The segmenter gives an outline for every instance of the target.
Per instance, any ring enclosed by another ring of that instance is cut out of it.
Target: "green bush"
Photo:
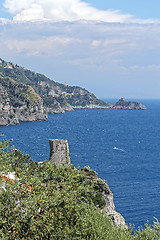
[[[5,240],[11,239],[15,240],[46,239],[66,240],[71,239],[95,240],[141,239],[159,239],[160,226],[158,222],[152,227],[148,226],[144,229],[136,231],[131,235],[131,230],[125,230],[113,226],[112,222],[108,218],[105,212],[100,209],[103,205],[101,194],[92,182],[96,180],[95,174],[87,176],[86,171],[77,170],[72,166],[67,168],[64,166],[56,167],[52,162],[46,161],[41,165],[31,159],[28,155],[24,155],[12,145],[11,140],[7,142],[4,138],[0,143],[0,162],[1,176],[7,175],[8,172],[15,172],[15,179],[13,180],[0,178],[0,239]]]

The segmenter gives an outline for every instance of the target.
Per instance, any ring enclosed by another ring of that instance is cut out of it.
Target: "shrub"
[[[47,239],[66,240],[70,239],[97,240],[108,240],[149,239],[159,239],[159,232],[160,227],[158,221],[153,228],[146,226],[146,229],[140,229],[131,235],[131,230],[125,230],[114,227],[112,223],[108,218],[105,212],[94,206],[102,207],[103,204],[100,193],[91,182],[95,176],[92,179],[83,171],[76,170],[73,166],[69,167],[62,166],[58,167],[51,162],[45,160],[41,166],[32,160],[28,155],[24,155],[12,145],[11,140],[7,142],[4,138],[0,143],[0,161],[1,177],[10,172],[15,172],[15,177],[14,181],[8,178],[0,178],[0,239],[5,240],[11,239],[15,240],[24,239]]]

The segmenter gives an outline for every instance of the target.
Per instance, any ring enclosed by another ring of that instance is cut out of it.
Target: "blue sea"
[[[107,181],[114,196],[114,201],[116,208],[124,217],[127,223],[133,224],[137,227],[139,225],[144,225],[148,220],[152,225],[154,217],[160,220],[160,127],[160,100],[139,100],[148,107],[146,111],[141,111],[97,109],[90,109],[77,110],[63,114],[53,115],[49,115],[48,121],[36,122],[28,122],[13,126],[0,127],[0,133],[4,133],[8,139],[14,139],[13,144],[25,154],[29,154],[36,161],[46,160],[49,159],[49,144],[48,139],[53,138],[61,138],[68,139],[70,150],[72,163],[77,167],[82,167],[88,165],[97,172],[99,176]]]

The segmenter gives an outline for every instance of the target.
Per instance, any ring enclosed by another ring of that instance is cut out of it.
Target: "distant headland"
[[[126,101],[125,98],[122,98],[112,107],[116,109],[120,109],[135,110],[146,110],[146,106],[145,106],[142,104],[136,101]]]
[[[107,109],[115,109],[144,110],[147,108],[139,102],[127,102],[123,97],[115,104],[111,104],[103,101],[97,98],[96,96],[85,89],[78,86],[69,86],[67,83],[63,84],[51,80],[42,74],[36,73],[25,68],[4,60],[0,59],[0,126],[19,124],[19,122],[30,121],[28,122],[35,121],[47,120],[48,116],[48,113],[54,114],[55,113],[64,113],[67,111],[72,111],[75,109],[94,109],[98,108]]]

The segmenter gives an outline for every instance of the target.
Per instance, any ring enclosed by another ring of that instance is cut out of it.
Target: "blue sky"
[[[87,0],[84,2],[86,2],[97,8],[102,9],[118,9],[122,11],[124,13],[129,13],[139,18],[158,18],[160,17],[159,13],[160,5],[160,1],[158,0],[151,0],[153,1],[147,0],[133,0],[135,1],[123,0]]]
[[[86,0],[83,2],[85,2],[98,9],[104,10],[111,9],[119,10],[123,12],[124,13],[129,13],[139,18],[159,18],[160,1],[158,0],[148,1],[150,0],[136,0],[132,1],[124,0],[111,0],[113,1],[107,0]],[[3,6],[3,3],[6,2],[2,0],[0,4],[0,11],[1,17],[5,17],[10,18],[12,17]],[[22,1],[24,0],[20,0]]]
[[[160,18],[158,11],[160,4],[159,0],[148,1],[140,0],[130,1],[122,0],[102,1],[94,0],[92,1],[70,0],[5,0],[0,2],[0,57],[7,61],[11,61],[35,71],[43,73],[52,79],[62,83],[66,82],[72,85],[78,85],[86,88],[101,98],[118,98],[122,97],[131,98],[160,98]]]

